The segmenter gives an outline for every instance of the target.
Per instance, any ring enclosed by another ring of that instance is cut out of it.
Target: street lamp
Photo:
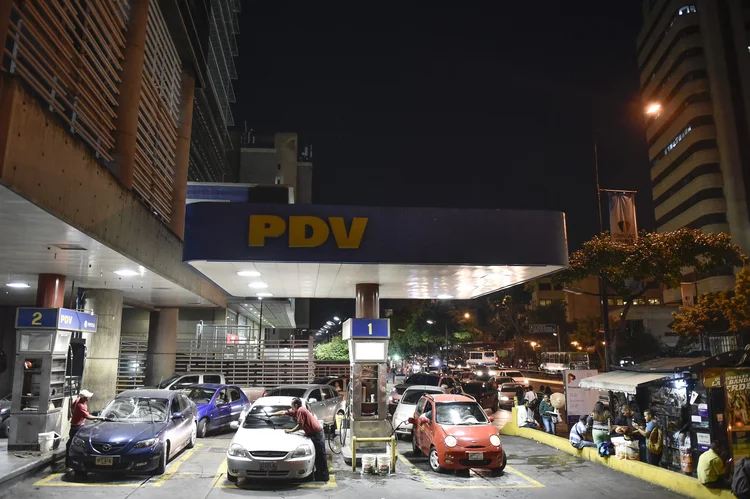
[[[657,115],[662,108],[662,105],[659,103],[652,103],[647,106],[645,110],[645,114],[650,116]]]
[[[339,322],[340,322],[340,318],[337,316],[335,316],[333,317],[334,321]]]
[[[579,342],[575,341],[574,341],[570,343],[572,344],[570,345],[575,346],[579,346]]]
[[[469,319],[470,317],[470,315],[467,311],[464,315],[465,320],[466,319]]]
[[[429,319],[425,321],[427,322],[426,323],[431,325],[435,323],[433,320]]]

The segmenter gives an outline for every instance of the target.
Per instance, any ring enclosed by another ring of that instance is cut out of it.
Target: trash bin
[[[51,453],[54,444],[55,438],[57,434],[53,432],[38,433],[38,442],[40,447],[40,451],[43,455]]]

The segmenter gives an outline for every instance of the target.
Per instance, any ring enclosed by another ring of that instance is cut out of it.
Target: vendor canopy
[[[671,377],[675,373],[638,372],[618,371],[613,371],[606,373],[586,378],[580,380],[580,387],[585,388],[630,393],[635,392],[638,385],[664,378]]]
[[[356,283],[379,283],[381,298],[473,298],[553,272],[567,266],[567,248],[564,213],[550,211],[367,207],[196,202],[186,206],[184,260],[233,296],[254,296],[246,277],[238,276],[237,272],[257,271],[266,287],[262,292],[281,297],[353,298]]]

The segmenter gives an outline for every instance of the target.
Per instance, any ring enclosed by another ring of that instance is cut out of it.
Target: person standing
[[[599,400],[595,405],[591,415],[593,420],[592,436],[595,444],[598,445],[603,442],[610,442],[611,440],[610,434],[612,429],[612,420],[611,415],[608,410],[606,410],[603,403]]]
[[[653,452],[648,449],[648,442],[652,436],[652,432],[659,432],[656,421],[651,410],[644,410],[644,416],[646,424],[645,427],[641,426],[637,423],[633,423],[636,432],[645,437],[647,443],[646,448],[646,459],[649,464],[657,466],[660,464],[662,453],[658,453]]]
[[[86,420],[103,420],[104,418],[100,416],[94,416],[89,413],[87,405],[88,400],[92,398],[94,394],[86,389],[82,389],[79,394],[79,395],[73,402],[71,406],[72,414],[68,439],[66,443],[66,464],[68,459],[70,447],[73,439]]]
[[[546,433],[554,435],[556,434],[555,427],[553,420],[554,408],[550,402],[550,397],[545,394],[539,406],[539,411],[541,415],[543,425]]]
[[[269,414],[268,417],[275,416],[288,415],[292,417],[297,421],[297,425],[293,428],[284,430],[288,434],[296,431],[302,429],[307,437],[310,438],[315,449],[315,481],[329,482],[329,474],[323,429],[321,425],[317,420],[306,408],[302,407],[302,401],[298,398],[294,398],[291,403],[291,408],[286,411],[279,411]]]

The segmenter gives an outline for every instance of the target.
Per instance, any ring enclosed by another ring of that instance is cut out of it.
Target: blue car
[[[209,431],[217,430],[223,428],[228,428],[231,423],[238,420],[244,408],[249,407],[250,403],[243,391],[237,386],[218,384],[196,384],[184,389],[183,393],[196,405],[198,414],[197,418],[198,422],[197,432],[199,438],[205,437]]]
[[[110,402],[101,413],[106,420],[86,423],[72,439],[69,454],[69,465],[77,476],[85,476],[87,472],[113,472],[127,474],[151,472],[155,474],[164,474],[168,461],[183,449],[194,447],[197,436],[197,408],[183,393],[168,390],[148,389],[124,391]]]

